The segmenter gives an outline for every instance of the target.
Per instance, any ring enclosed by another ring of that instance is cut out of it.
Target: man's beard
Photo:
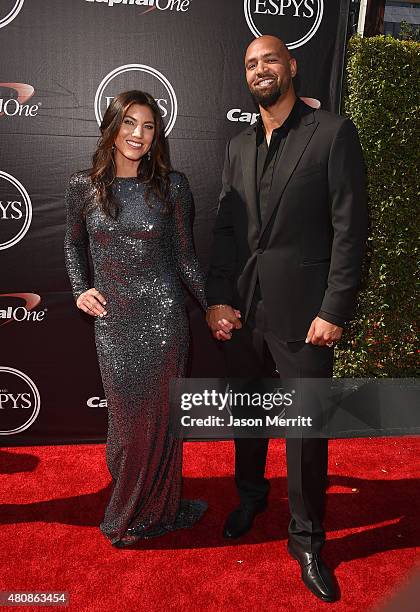
[[[258,105],[264,108],[268,108],[272,106],[276,103],[283,93],[281,85],[275,82],[272,87],[268,88],[264,91],[261,91],[253,89],[251,91],[252,96]]]

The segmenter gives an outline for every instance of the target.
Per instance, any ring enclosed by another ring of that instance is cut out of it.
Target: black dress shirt
[[[260,224],[265,213],[268,202],[274,172],[278,163],[281,163],[281,155],[287,135],[297,113],[297,109],[298,103],[296,102],[282,126],[275,129],[272,132],[269,146],[267,143],[264,127],[260,116],[257,122],[256,131],[257,159],[256,176],[257,198]]]
[[[278,163],[281,163],[281,155],[290,127],[297,112],[297,101],[283,124],[272,132],[269,146],[265,134],[265,129],[261,117],[258,118],[256,126],[256,144],[257,148],[256,167],[256,184],[258,211],[260,226],[268,204],[274,172]],[[259,280],[257,279],[253,300],[252,312],[261,298]]]

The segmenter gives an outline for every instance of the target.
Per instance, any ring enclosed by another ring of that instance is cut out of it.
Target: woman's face
[[[131,161],[139,161],[150,149],[152,145],[155,133],[155,123],[152,111],[147,105],[133,104],[128,109],[125,114],[118,134],[114,142],[116,151],[116,155],[120,155]]]

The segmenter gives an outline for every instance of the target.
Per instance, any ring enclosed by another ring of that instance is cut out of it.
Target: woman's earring
[[[147,158],[149,162],[151,159],[151,153],[150,150],[147,154]]]
[[[112,151],[114,151],[116,147],[115,148],[115,144],[113,144],[112,147]]]

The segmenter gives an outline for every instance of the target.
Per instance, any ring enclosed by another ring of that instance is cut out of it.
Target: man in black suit
[[[246,51],[245,67],[248,86],[260,109],[259,121],[231,139],[226,148],[223,180],[206,291],[209,306],[207,320],[215,338],[223,340],[229,377],[270,376],[278,373],[283,378],[332,377],[334,343],[340,339],[344,326],[354,311],[367,232],[367,218],[364,163],[356,129],[349,119],[309,107],[296,97],[293,84],[298,65],[281,40],[271,36],[262,36],[251,43]],[[328,439],[288,438],[286,443],[290,516],[288,551],[300,563],[304,584],[323,601],[334,601],[339,596],[332,575],[319,555],[325,540],[323,524],[327,471]],[[229,516],[224,527],[224,537],[237,538],[250,530],[256,514],[266,509],[269,485],[264,476],[268,439],[235,439],[235,479],[241,503]]]

